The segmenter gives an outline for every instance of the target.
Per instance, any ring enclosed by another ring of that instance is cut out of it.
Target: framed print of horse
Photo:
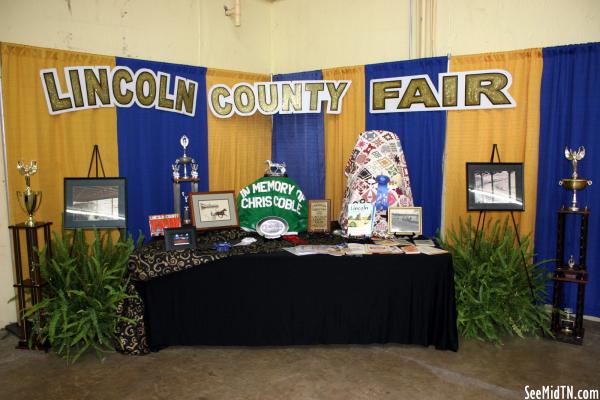
[[[220,191],[218,192],[193,192],[189,193],[188,198],[192,222],[197,230],[208,230],[239,226],[239,223],[234,193],[233,191]]]

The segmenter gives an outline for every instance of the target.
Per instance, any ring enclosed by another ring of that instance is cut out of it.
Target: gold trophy
[[[581,145],[577,151],[565,147],[565,155],[566,159],[571,161],[573,170],[571,179],[561,179],[558,184],[562,186],[567,190],[573,190],[572,204],[569,210],[573,211],[577,211],[581,210],[577,206],[577,198],[576,194],[578,190],[582,190],[586,187],[593,184],[591,180],[583,179],[579,179],[577,172],[577,164],[585,155],[585,148]]]
[[[36,223],[33,219],[33,213],[38,210],[42,199],[42,191],[33,191],[30,187],[30,177],[36,173],[38,168],[37,161],[33,160],[26,166],[22,161],[18,161],[17,166],[19,173],[25,177],[26,187],[25,192],[17,191],[18,202],[23,211],[28,214],[28,218],[24,224],[28,227],[34,227]]]

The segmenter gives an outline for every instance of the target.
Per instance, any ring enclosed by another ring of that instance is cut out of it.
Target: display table
[[[281,251],[268,254],[249,254],[224,258],[175,273],[135,283],[145,304],[144,317],[148,344],[153,351],[169,345],[239,345],[243,346],[394,343],[432,345],[439,349],[456,351],[458,347],[452,261],[451,255],[370,255],[361,257],[316,255],[300,257]]]

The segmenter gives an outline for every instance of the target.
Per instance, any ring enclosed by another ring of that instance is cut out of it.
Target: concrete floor
[[[215,400],[255,399],[259,400],[332,399],[352,400],[359,399],[525,399],[525,385],[541,390],[542,385],[573,385],[574,389],[600,389],[600,323],[585,321],[586,335],[583,347],[541,339],[506,338],[504,346],[500,347],[472,340],[462,340],[457,353],[413,346],[395,345],[287,347],[267,348],[173,347],[145,356],[127,356],[110,353],[102,362],[92,354],[87,354],[76,364],[70,367],[53,353],[14,349],[16,338],[0,330],[0,390],[0,399],[178,399]]]

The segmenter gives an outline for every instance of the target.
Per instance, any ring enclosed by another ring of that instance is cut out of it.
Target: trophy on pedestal
[[[189,182],[191,187],[191,192],[198,192],[199,172],[198,170],[199,166],[194,159],[187,154],[187,148],[189,144],[189,138],[184,134],[180,139],[180,143],[183,149],[183,155],[177,158],[171,166],[172,172],[174,207],[174,212],[178,214],[182,217],[183,224],[187,224],[191,223],[189,209],[187,202],[188,195],[181,191],[181,182]],[[183,215],[181,215],[181,199],[180,195],[183,197],[184,205]]]
[[[27,165],[22,161],[18,161],[17,166],[19,173],[25,177],[26,187],[25,192],[17,191],[18,202],[23,211],[27,213],[28,217],[24,224],[28,227],[34,227],[36,223],[33,218],[33,214],[38,210],[41,204],[42,196],[42,191],[33,191],[30,187],[30,177],[36,173],[38,169],[37,161],[33,160]]]
[[[572,161],[572,177],[568,179],[561,179],[558,184],[562,186],[567,190],[573,190],[572,204],[569,210],[574,211],[579,211],[577,204],[577,198],[576,194],[578,190],[582,190],[593,183],[591,180],[584,179],[580,179],[577,172],[577,163],[585,157],[585,148],[581,145],[576,152],[565,146],[565,159]]]

